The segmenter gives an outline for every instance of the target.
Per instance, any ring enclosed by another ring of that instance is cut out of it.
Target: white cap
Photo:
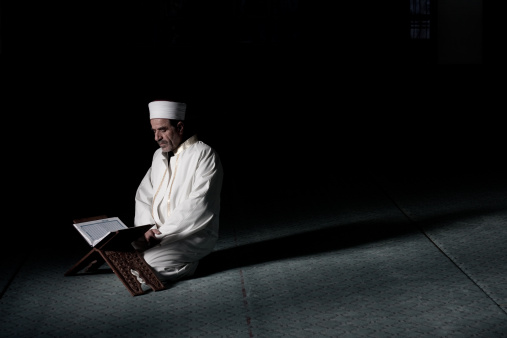
[[[185,120],[186,104],[184,103],[170,101],[158,100],[157,101],[153,101],[148,104],[150,113],[150,119],[161,118],[168,119],[181,120]]]

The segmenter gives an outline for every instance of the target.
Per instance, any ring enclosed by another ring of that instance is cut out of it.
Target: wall
[[[481,64],[483,56],[482,53],[483,35],[483,13],[482,0],[439,0],[438,5],[438,64]]]

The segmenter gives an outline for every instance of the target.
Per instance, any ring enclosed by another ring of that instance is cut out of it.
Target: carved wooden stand
[[[95,273],[105,262],[109,266],[133,296],[141,295],[145,293],[142,288],[142,284],[138,281],[137,277],[131,273],[131,269],[137,270],[138,274],[153,291],[160,291],[166,288],[164,286],[154,273],[150,266],[146,263],[144,259],[131,245],[132,241],[142,236],[152,225],[145,226],[137,227],[135,231],[127,232],[117,232],[111,233],[107,238],[94,248],[63,275],[67,276],[78,275],[80,271],[84,269],[86,273]],[[74,220],[74,223],[78,223],[83,222],[106,218],[106,216],[96,216],[96,217]]]

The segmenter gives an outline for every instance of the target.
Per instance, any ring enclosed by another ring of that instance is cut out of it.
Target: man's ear
[[[177,126],[177,130],[180,135],[183,135],[184,128],[184,124],[181,120],[180,122],[178,122]]]

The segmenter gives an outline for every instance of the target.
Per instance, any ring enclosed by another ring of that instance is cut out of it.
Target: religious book
[[[78,231],[91,247],[96,247],[103,243],[108,239],[112,238],[116,233],[118,238],[128,238],[133,240],[142,235],[154,225],[146,225],[139,227],[127,227],[117,216],[89,221],[73,224]],[[124,235],[126,236],[119,236]]]

